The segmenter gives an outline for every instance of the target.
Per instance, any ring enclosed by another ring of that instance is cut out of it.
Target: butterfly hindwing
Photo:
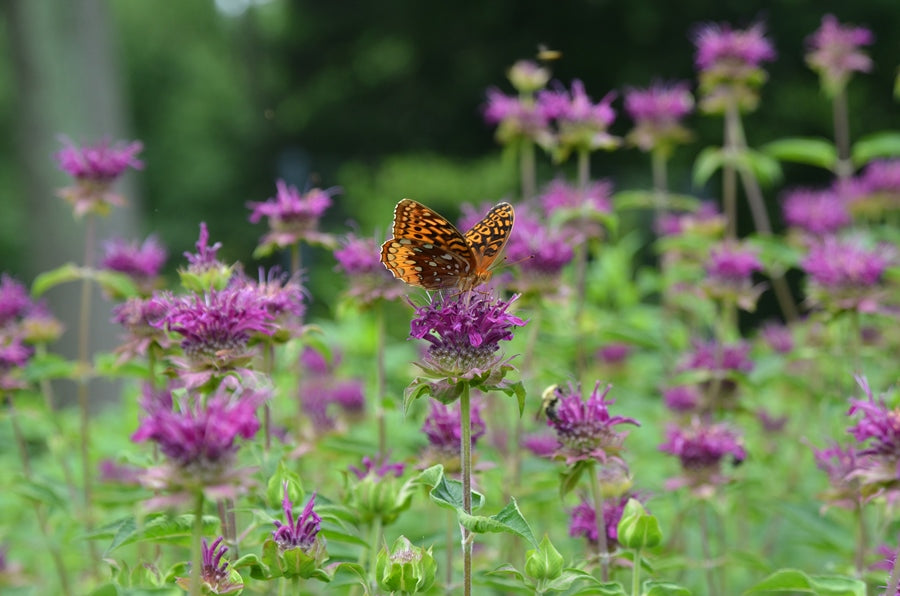
[[[502,251],[508,241],[514,221],[514,213],[513,208],[509,203],[503,202],[492,208],[484,218],[472,227],[464,236],[466,242],[474,252],[480,268],[487,268]]]
[[[470,270],[470,264],[454,253],[442,250],[432,243],[406,238],[393,238],[382,245],[382,261],[393,275],[408,284],[430,290],[434,290],[457,287]]]

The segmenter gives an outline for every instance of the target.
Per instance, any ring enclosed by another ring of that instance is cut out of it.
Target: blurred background
[[[454,217],[461,203],[509,198],[516,187],[515,164],[504,158],[480,112],[489,85],[511,93],[504,71],[517,59],[534,57],[540,43],[563,54],[553,65],[554,77],[566,84],[579,77],[595,101],[612,91],[662,80],[694,80],[692,31],[701,22],[722,21],[741,27],[763,20],[778,52],[758,110],[745,119],[749,144],[756,146],[785,135],[831,137],[831,106],[803,59],[806,37],[819,27],[823,14],[873,29],[877,42],[867,49],[876,65],[872,73],[855,77],[849,88],[852,138],[900,124],[892,92],[900,55],[900,4],[895,0],[838,1],[656,0],[458,0],[454,2],[322,0],[2,0],[0,31],[6,50],[0,74],[0,268],[29,282],[36,273],[70,261],[81,262],[80,223],[73,223],[70,209],[53,192],[67,182],[52,160],[62,134],[79,143],[105,138],[143,141],[145,170],[130,174],[121,189],[131,203],[105,223],[100,235],[142,238],[154,232],[169,249],[171,273],[196,240],[200,221],[208,222],[212,241],[223,241],[223,261],[243,261],[251,273],[256,267],[250,256],[265,227],[248,223],[246,201],[262,201],[273,195],[279,177],[301,188],[340,186],[343,190],[323,223],[327,231],[344,233],[352,220],[363,234],[387,232],[395,202],[408,195]],[[690,166],[701,148],[722,142],[720,119],[693,115],[696,142],[676,153],[669,181],[674,190],[718,199],[716,179],[705,189],[690,188]],[[634,149],[625,149],[593,156],[592,175],[611,178],[617,190],[650,187],[648,157]],[[313,298],[312,315],[326,315],[337,291],[330,253],[314,250],[304,257]],[[793,185],[828,181],[823,172],[800,166],[785,172]],[[621,97],[614,105],[620,114],[611,132],[624,135],[631,123],[621,112]],[[778,189],[767,189],[770,212],[778,223]],[[543,161],[544,180],[555,174],[548,160]]]

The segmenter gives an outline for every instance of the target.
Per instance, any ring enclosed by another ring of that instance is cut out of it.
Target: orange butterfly
[[[489,280],[492,274],[492,266],[505,247],[514,223],[514,209],[509,203],[503,202],[491,209],[485,217],[464,234],[444,217],[416,201],[404,198],[396,205],[393,223],[393,237],[381,246],[381,261],[394,276],[408,284],[430,290],[457,288],[463,291],[469,290]]]

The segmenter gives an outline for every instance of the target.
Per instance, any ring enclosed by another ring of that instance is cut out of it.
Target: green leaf
[[[488,517],[467,515],[461,508],[457,509],[461,524],[472,532],[481,533],[508,533],[517,535],[523,538],[536,548],[539,546],[528,523],[522,515],[514,498],[496,515]]]
[[[574,465],[560,473],[560,498],[564,497],[577,487],[579,479],[585,470],[593,465],[591,462],[578,461]]]
[[[814,594],[818,596],[866,596],[866,585],[863,581],[843,576],[811,576],[799,570],[791,569],[780,569],[744,593],[749,594],[764,592],[804,592]]]
[[[413,401],[424,396],[430,395],[431,391],[431,383],[429,379],[422,377],[417,377],[404,389],[404,397],[403,404],[404,416],[408,411],[409,407]]]
[[[627,596],[623,586],[617,582],[597,582],[592,585],[581,588],[571,594],[572,596],[581,595],[620,596]]]
[[[31,292],[34,297],[40,296],[50,289],[61,284],[77,280],[82,278],[82,269],[73,263],[67,263],[55,269],[39,274],[35,279],[32,285]]]
[[[833,171],[837,161],[837,153],[833,144],[828,140],[817,138],[787,138],[768,143],[762,147],[762,151],[770,157],[779,160],[810,165]]]
[[[448,479],[442,474],[438,482],[431,491],[429,495],[432,501],[442,507],[463,512],[463,497],[462,482],[454,479]],[[477,512],[484,504],[484,496],[476,491],[472,491],[472,510]]]
[[[101,288],[115,299],[121,301],[139,294],[139,290],[130,276],[124,273],[107,270],[99,270],[94,273],[93,277],[101,287]]]
[[[723,166],[725,160],[723,151],[717,147],[708,147],[700,152],[694,163],[692,179],[695,186],[700,187],[706,184],[710,177]]]
[[[863,137],[854,144],[851,149],[851,155],[853,163],[859,168],[874,159],[900,156],[900,131],[885,131]]]
[[[25,377],[27,381],[34,383],[44,380],[59,379],[74,379],[78,368],[78,362],[70,361],[56,354],[48,353],[46,354],[38,355],[30,360],[25,369]]]
[[[753,175],[759,182],[762,186],[770,186],[782,180],[783,174],[778,161],[760,152],[750,149],[746,149],[740,155],[738,161],[741,167]]]
[[[643,590],[642,594],[645,596],[691,596],[691,591],[686,588],[670,582],[653,580],[649,580],[643,584]]]
[[[652,209],[656,207],[657,195],[653,191],[641,190],[626,190],[613,193],[611,200],[617,212],[636,209]],[[696,211],[700,203],[699,199],[690,195],[666,193],[664,196],[665,202],[664,206],[668,209],[682,211]]]
[[[107,553],[124,545],[145,542],[187,543],[193,531],[193,514],[186,514],[173,517],[163,514],[152,517],[145,518],[143,526],[139,527],[130,517],[97,529],[85,537],[92,539],[112,538],[112,542],[107,549]],[[211,535],[217,533],[219,528],[219,519],[214,516],[203,516],[202,527],[204,535]]]

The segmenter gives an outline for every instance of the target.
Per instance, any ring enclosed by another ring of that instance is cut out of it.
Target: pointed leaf
[[[783,174],[778,161],[760,152],[750,149],[746,149],[740,156],[739,161],[742,167],[754,176],[762,186],[770,186],[782,180]]]
[[[764,592],[805,592],[823,596],[866,596],[866,583],[853,578],[838,576],[810,576],[802,571],[793,569],[782,569],[777,571],[745,592],[745,594],[750,594]]]
[[[724,163],[724,155],[721,149],[717,147],[708,147],[700,152],[694,163],[692,179],[695,186],[700,187],[706,184],[712,175],[721,168]]]
[[[865,136],[854,144],[851,150],[853,162],[858,168],[875,159],[900,156],[900,131],[887,131]]]
[[[810,165],[833,171],[837,160],[837,153],[833,143],[827,140],[818,138],[787,138],[768,143],[761,148],[766,155],[778,160]]]
[[[410,404],[417,399],[424,396],[430,395],[431,391],[431,384],[430,380],[422,377],[417,377],[404,389],[403,411],[404,409],[404,416],[408,411]]]
[[[488,517],[467,515],[460,507],[458,511],[461,525],[473,532],[480,533],[508,533],[517,535],[528,541],[533,547],[538,548],[538,544],[529,525],[518,508],[516,501],[512,499],[510,503],[496,515]]]
[[[35,279],[32,285],[31,292],[34,297],[39,297],[48,290],[58,285],[77,280],[82,278],[82,269],[73,263],[67,263],[55,269],[39,274]]]
[[[691,591],[686,588],[670,582],[649,580],[643,584],[643,594],[646,596],[691,596]]]
[[[454,479],[448,479],[442,475],[438,483],[430,493],[430,499],[440,506],[445,508],[454,509],[459,512],[463,512],[463,497],[462,482]],[[472,510],[476,511],[483,507],[484,501],[484,496],[476,491],[472,491]]]
[[[117,300],[121,301],[139,294],[139,290],[129,275],[124,273],[107,270],[99,270],[94,273],[93,277],[105,292]]]

